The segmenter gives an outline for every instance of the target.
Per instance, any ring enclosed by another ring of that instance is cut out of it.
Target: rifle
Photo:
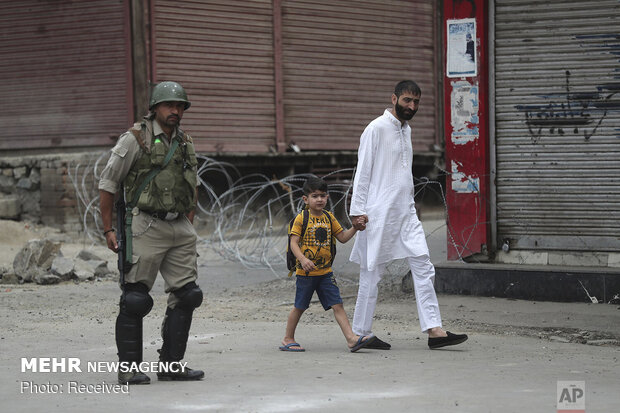
[[[122,287],[125,282],[125,276],[130,270],[132,266],[131,262],[126,259],[126,235],[126,212],[125,193],[123,184],[120,185],[119,194],[115,203],[117,215],[117,232],[118,254],[118,267],[120,275],[120,283]]]

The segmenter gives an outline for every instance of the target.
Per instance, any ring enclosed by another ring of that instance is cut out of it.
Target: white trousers
[[[422,333],[434,327],[441,327],[441,317],[434,285],[435,271],[428,255],[407,258],[412,274],[418,313]],[[356,335],[370,335],[378,296],[378,284],[385,270],[387,263],[379,265],[372,271],[362,267],[360,271],[359,287],[354,315],[352,329]]]

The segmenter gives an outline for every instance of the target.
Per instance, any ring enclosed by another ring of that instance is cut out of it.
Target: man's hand
[[[115,194],[102,190],[99,191],[100,197],[100,209],[102,221],[102,227],[105,229],[110,229],[113,227],[112,222],[112,217],[113,213],[114,203]],[[107,246],[108,248],[116,253],[118,252],[118,244],[115,231],[106,231],[105,235]]]
[[[366,215],[362,215],[358,216],[351,216],[353,227],[359,231],[364,231],[366,228],[366,224],[368,221],[368,216]]]
[[[109,249],[116,253],[118,253],[119,247],[118,249],[118,244],[115,231],[111,231],[105,234],[105,235],[107,246]]]

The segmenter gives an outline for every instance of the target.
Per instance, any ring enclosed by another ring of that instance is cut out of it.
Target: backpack
[[[288,236],[286,256],[287,268],[289,271],[288,276],[291,277],[297,266],[298,261],[291,249],[291,232],[296,216],[289,222],[288,229]],[[303,239],[307,226],[309,218],[309,211],[306,207],[302,212],[303,216],[302,228],[301,229],[300,239]],[[336,243],[335,238],[332,234],[330,245],[330,249],[331,257],[330,266],[332,265],[336,254]],[[331,231],[332,220],[330,216],[327,212],[323,211],[323,213],[328,219]]]

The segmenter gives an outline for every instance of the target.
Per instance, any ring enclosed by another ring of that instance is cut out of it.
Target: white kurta
[[[374,270],[376,266],[396,259],[421,256],[429,254],[424,232],[416,213],[414,199],[414,186],[412,170],[413,153],[411,138],[411,129],[407,122],[403,125],[386,109],[383,115],[374,120],[368,125],[361,136],[358,154],[358,162],[354,181],[350,212],[351,217],[366,214],[369,218],[366,230],[358,233],[350,256],[350,260],[369,270]]]

